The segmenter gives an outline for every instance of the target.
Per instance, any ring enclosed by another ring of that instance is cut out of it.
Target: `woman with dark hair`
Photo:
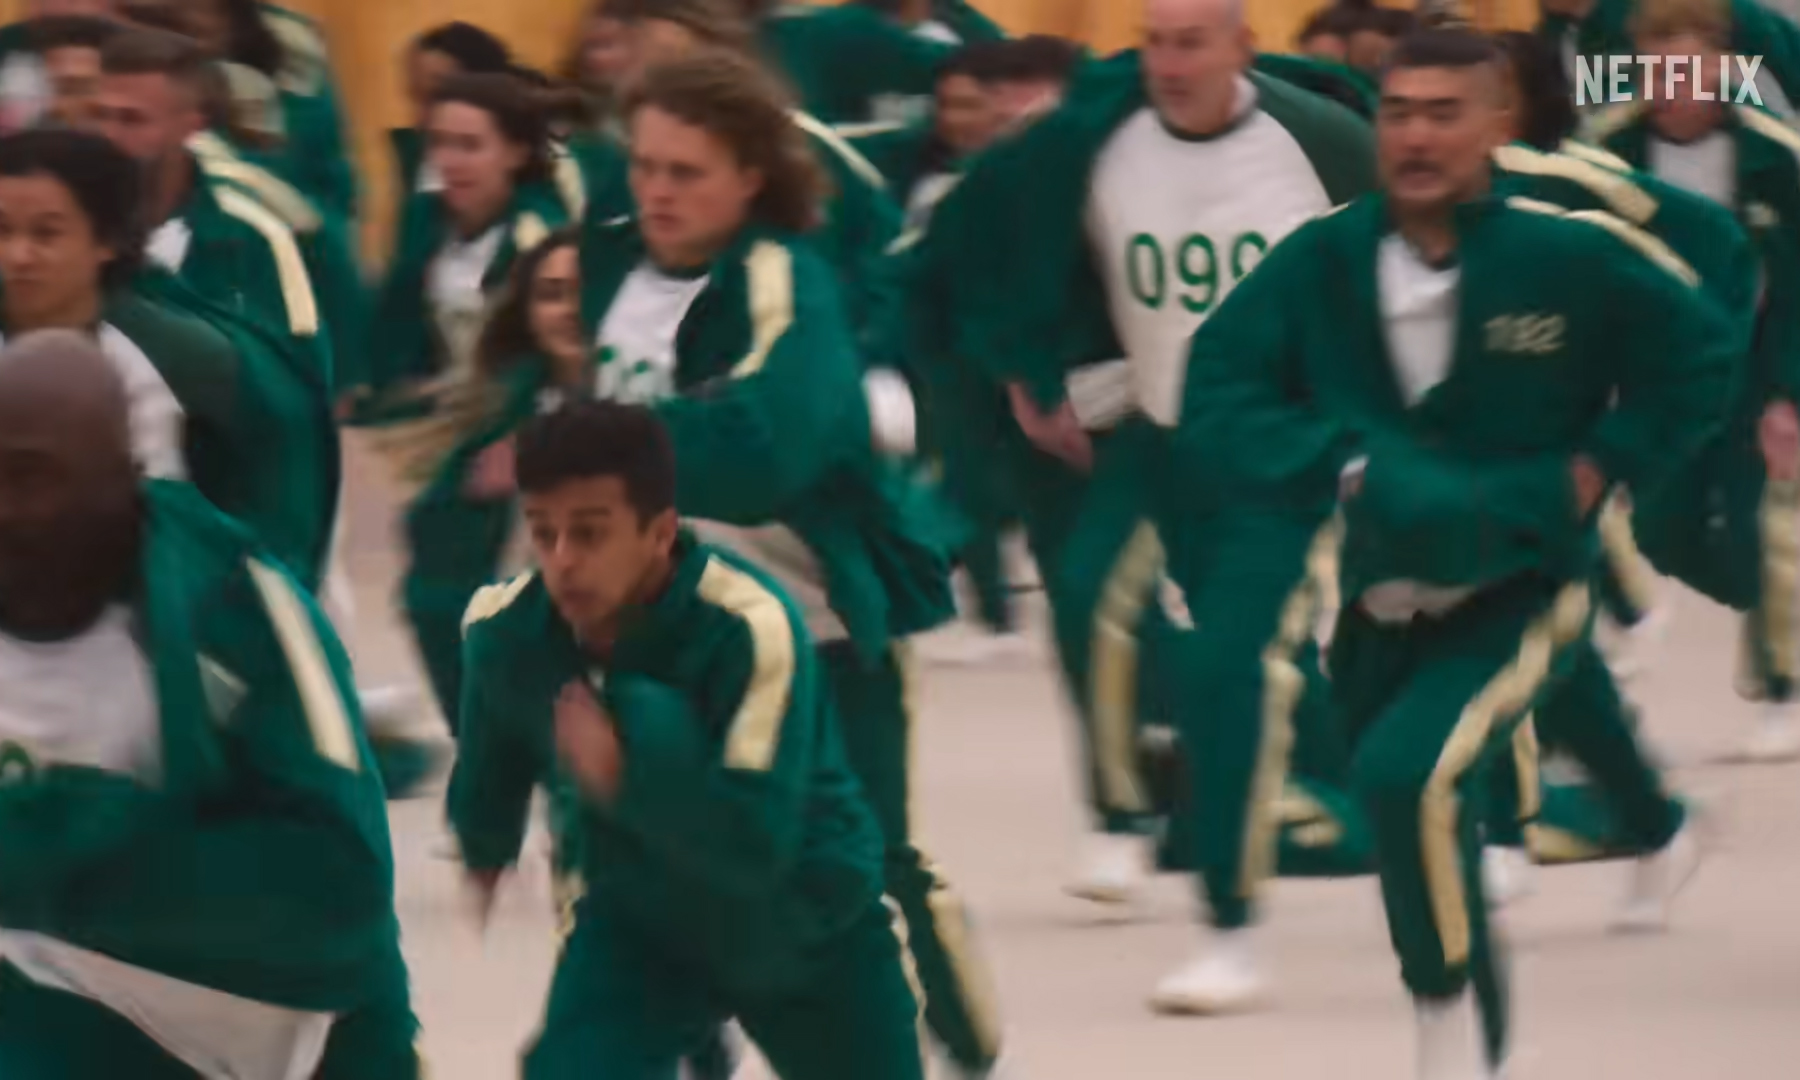
[[[406,92],[412,108],[412,123],[406,127],[391,129],[388,135],[395,155],[399,196],[402,201],[425,185],[434,187],[436,180],[421,175],[424,170],[426,120],[438,87],[447,79],[460,75],[509,73],[514,67],[507,45],[482,28],[458,20],[428,29],[413,39],[404,59]]]
[[[323,37],[311,22],[296,14],[251,0],[187,0],[179,10],[187,31],[221,62],[239,120],[260,116],[263,140],[276,148],[243,147],[246,156],[290,181],[324,210],[348,221],[356,216],[356,179],[344,138],[343,122]]]

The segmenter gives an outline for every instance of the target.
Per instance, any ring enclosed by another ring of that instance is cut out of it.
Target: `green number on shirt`
[[[1161,309],[1165,294],[1166,277],[1162,250],[1157,240],[1148,234],[1139,233],[1133,236],[1127,247],[1126,264],[1128,284],[1134,297],[1141,303],[1152,309]],[[1146,288],[1145,276],[1153,282],[1152,287]]]
[[[1220,300],[1220,270],[1217,246],[1208,235],[1196,233],[1185,237],[1174,250],[1173,270],[1187,290],[1178,299],[1189,313],[1204,315]],[[1154,236],[1140,232],[1131,238],[1126,255],[1127,284],[1132,294],[1140,303],[1153,310],[1160,310],[1166,298],[1167,278],[1171,268],[1165,264],[1163,248]],[[1241,280],[1257,265],[1269,245],[1259,233],[1253,231],[1237,235],[1229,245],[1229,272],[1232,285]]]
[[[1180,298],[1182,304],[1190,313],[1203,314],[1212,307],[1218,293],[1218,266],[1215,246],[1211,239],[1203,234],[1191,234],[1180,245],[1177,256],[1177,270],[1183,282],[1191,290]],[[1196,253],[1201,254],[1201,265],[1196,268]]]

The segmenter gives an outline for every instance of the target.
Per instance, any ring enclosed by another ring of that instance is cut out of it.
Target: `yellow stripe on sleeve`
[[[724,759],[727,768],[765,773],[773,767],[779,748],[782,723],[790,703],[795,672],[795,638],[789,614],[779,598],[750,575],[712,556],[698,581],[697,594],[703,600],[742,620],[749,632],[753,654],[752,673],[727,735]]]

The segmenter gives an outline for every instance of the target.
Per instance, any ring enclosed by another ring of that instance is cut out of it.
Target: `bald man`
[[[0,686],[0,1007],[0,1075],[21,1080],[113,1076],[150,1080],[302,1075],[347,1080],[411,1080],[419,1073],[392,896],[392,867],[381,786],[358,721],[342,651],[303,590],[241,529],[183,483],[141,479],[130,436],[128,392],[92,337],[71,330],[18,335],[0,355]]]
[[[1330,101],[1250,70],[1252,37],[1235,0],[1148,0],[1142,48],[1087,72],[1061,109],[992,153],[987,189],[1007,194],[995,211],[1008,235],[986,245],[1006,253],[983,324],[970,329],[971,353],[1010,389],[1014,417],[1037,453],[1022,469],[1027,530],[1046,579],[1064,671],[1081,716],[1096,837],[1071,893],[1104,904],[1132,901],[1148,873],[1151,808],[1136,766],[1138,728],[1147,720],[1173,722],[1189,760],[1193,845],[1181,861],[1199,866],[1213,933],[1200,954],[1156,987],[1151,1003],[1165,1012],[1214,1013],[1251,1008],[1267,989],[1250,935],[1257,891],[1272,867],[1292,731],[1304,702],[1321,702],[1314,654],[1303,628],[1322,591],[1295,575],[1315,537],[1289,521],[1226,522],[1222,500],[1174,487],[1168,448],[1180,411],[1188,339],[1273,245],[1296,226],[1373,188],[1372,137],[1365,121]]]

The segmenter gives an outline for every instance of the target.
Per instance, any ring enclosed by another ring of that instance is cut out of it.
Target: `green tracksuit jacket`
[[[1349,66],[1311,57],[1289,54],[1258,53],[1253,59],[1252,69],[1268,76],[1282,80],[1331,100],[1369,121],[1373,120],[1379,96],[1378,89],[1365,74]]]
[[[917,120],[918,101],[932,96],[937,65],[954,50],[954,46],[927,40],[872,9],[855,4],[831,5],[796,4],[779,6],[759,23],[758,34],[763,52],[793,85],[804,109],[828,124],[851,124],[882,120]]]
[[[1729,53],[1762,56],[1762,69],[1769,73],[1790,101],[1800,105],[1800,29],[1784,15],[1754,0],[1729,0],[1733,30]],[[1578,20],[1546,13],[1542,16],[1537,33],[1549,39],[1562,55],[1571,48],[1576,56],[1594,58],[1618,55],[1634,59],[1638,51],[1629,29],[1635,5],[1634,0],[1598,0],[1587,16]],[[1640,72],[1638,67],[1627,65],[1628,87]],[[1731,71],[1734,88],[1739,71],[1734,63]],[[1577,78],[1576,71],[1570,70],[1571,81]],[[1602,86],[1602,93],[1609,92],[1609,86]]]
[[[281,70],[275,73],[286,135],[283,147],[261,163],[270,166],[329,212],[348,222],[356,220],[358,192],[351,147],[345,143],[345,126],[323,30],[307,16],[270,4],[259,4],[265,22],[280,41],[286,54]]]
[[[865,657],[878,657],[891,639],[922,631],[947,619],[954,609],[948,586],[948,552],[958,540],[929,491],[874,454],[857,355],[829,264],[806,243],[752,226],[714,263],[707,286],[688,311],[677,338],[676,397],[656,403],[673,436],[680,478],[678,501],[683,514],[747,527],[780,521],[805,540],[822,567],[832,607]],[[593,226],[583,238],[583,321],[598,328],[627,275],[647,257],[642,238],[633,221]]]
[[[367,353],[370,390],[379,397],[404,383],[439,375],[452,363],[432,313],[427,292],[427,275],[431,262],[450,235],[452,227],[439,195],[422,191],[411,196],[402,217],[404,231],[398,239],[386,277],[374,300]],[[502,219],[505,229],[502,242],[482,281],[490,295],[504,285],[514,258],[568,219],[564,202],[551,184],[531,184],[519,187]]]
[[[1735,411],[1738,421],[1753,421],[1772,397],[1800,401],[1800,135],[1765,112],[1739,105],[1726,114],[1725,128],[1736,147],[1735,204],[1728,209],[1750,240],[1761,269],[1762,295],[1756,318],[1755,340]],[[1603,114],[1593,132],[1605,148],[1640,170],[1649,169],[1650,123],[1640,107],[1626,106]]]
[[[226,234],[208,247],[198,264],[183,263],[183,274],[215,299],[238,289],[265,308],[271,327],[305,339],[322,338],[329,348],[329,378],[334,392],[367,384],[364,350],[368,336],[369,292],[345,218],[324,210],[286,180],[236,154],[224,140],[204,134],[190,144],[196,159],[209,184],[210,205],[219,206],[236,223],[225,227],[211,214],[209,232]],[[247,208],[225,191],[246,193],[274,215],[276,222]],[[256,258],[248,231],[264,236],[269,258]],[[297,250],[306,273],[304,287],[293,270],[291,247]],[[308,291],[314,315],[308,314]]]
[[[1091,171],[1107,141],[1122,122],[1147,105],[1140,62],[1133,52],[1089,65],[1060,110],[984,155],[974,172],[992,171],[966,198],[978,200],[995,222],[968,234],[980,247],[956,255],[970,264],[980,292],[970,300],[970,355],[988,365],[996,381],[1023,381],[1044,408],[1054,408],[1064,400],[1067,371],[1083,364],[1117,359],[1121,353],[1084,223]],[[1258,107],[1282,124],[1303,148],[1333,202],[1346,201],[1374,186],[1373,142],[1368,126],[1348,111],[1288,83],[1253,71],[1248,75],[1258,92]]]
[[[1278,245],[1194,337],[1177,448],[1180,467],[1230,500],[1258,500],[1323,521],[1335,504],[1340,475],[1353,460],[1367,459],[1359,494],[1347,506],[1342,562],[1345,604],[1376,584],[1396,580],[1481,588],[1527,573],[1566,581],[1589,574],[1595,550],[1592,525],[1575,516],[1568,462],[1577,452],[1592,456],[1608,480],[1649,492],[1719,427],[1731,392],[1734,337],[1716,306],[1701,299],[1691,269],[1659,265],[1619,238],[1619,219],[1576,219],[1514,200],[1483,199],[1457,208],[1460,305],[1451,370],[1417,405],[1405,406],[1387,354],[1375,271],[1379,241],[1392,230],[1385,196],[1373,195],[1305,226]],[[1303,310],[1292,307],[1294,295],[1316,298]]]
[[[183,484],[149,480],[143,489],[145,527],[137,606],[160,709],[165,777],[157,789],[99,769],[44,764],[12,778],[0,793],[0,923],[13,930],[34,930],[143,968],[243,997],[299,1009],[347,1013],[388,991],[401,969],[384,794],[360,724],[349,666],[328,625],[306,594],[250,537]]]
[[[589,681],[617,726],[625,758],[621,787],[611,805],[587,804],[581,820],[587,892],[671,957],[735,992],[782,988],[805,976],[810,954],[863,917],[880,890],[882,840],[845,761],[827,684],[797,610],[759,571],[727,552],[698,544],[685,534],[677,543],[674,579],[658,600],[629,613],[610,656],[602,660],[584,653],[535,574],[483,590],[471,604],[465,625],[467,666],[459,759],[449,793],[449,812],[468,867],[497,870],[517,860],[534,787],[557,771],[553,703],[569,681]]]

